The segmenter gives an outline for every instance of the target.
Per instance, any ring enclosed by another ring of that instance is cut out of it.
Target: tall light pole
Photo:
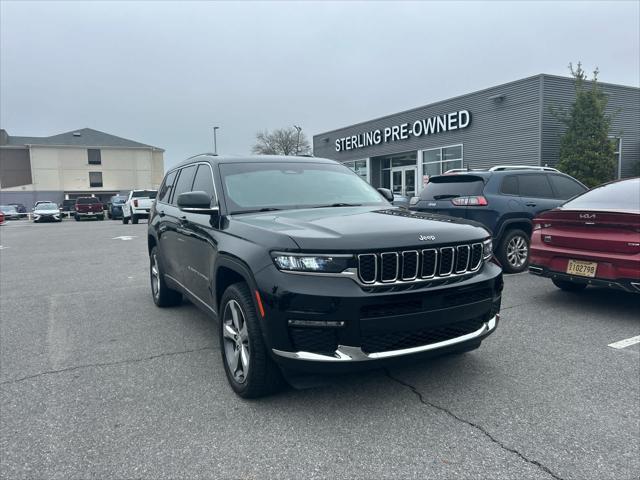
[[[221,127],[217,126],[215,126],[213,127],[214,137],[214,155],[217,155],[217,134],[216,136],[217,130]]]
[[[294,125],[294,127],[297,131],[297,140],[296,151],[296,155],[300,154],[299,153],[300,134],[301,134],[302,127],[298,126],[299,125]]]

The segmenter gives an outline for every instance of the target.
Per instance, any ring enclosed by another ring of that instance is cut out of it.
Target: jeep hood
[[[306,209],[234,215],[232,220],[254,228],[288,236],[304,251],[334,251],[351,250],[356,251],[412,247],[423,248],[434,245],[476,241],[487,238],[490,234],[484,227],[467,220],[444,216],[409,211],[395,208],[383,209],[368,207],[336,207],[330,208]]]

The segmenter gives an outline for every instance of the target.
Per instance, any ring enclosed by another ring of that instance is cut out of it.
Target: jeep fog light
[[[487,260],[491,258],[493,254],[493,250],[492,239],[488,239],[483,242],[483,260]]]
[[[278,269],[288,271],[312,272],[325,273],[339,273],[349,267],[350,260],[352,259],[352,255],[333,255],[329,256],[321,255],[309,255],[291,254],[279,252],[273,252],[272,257]]]

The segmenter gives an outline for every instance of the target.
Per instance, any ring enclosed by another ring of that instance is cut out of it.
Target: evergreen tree
[[[590,86],[586,86],[587,77],[579,62],[575,71],[572,64],[568,65],[575,80],[575,86],[576,98],[568,113],[562,114],[555,112],[557,117],[567,128],[561,139],[559,162],[556,166],[559,170],[576,178],[589,187],[595,186],[615,178],[617,165],[613,140],[609,136],[612,117],[604,113],[608,100],[597,81],[598,69],[593,72],[593,78]]]

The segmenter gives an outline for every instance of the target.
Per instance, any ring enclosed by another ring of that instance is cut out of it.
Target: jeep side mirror
[[[385,199],[391,203],[394,199],[394,195],[392,191],[386,188],[378,188],[377,190]]]
[[[177,201],[177,205],[180,210],[191,213],[207,214],[209,215],[216,214],[220,211],[217,205],[211,206],[211,198],[205,191],[193,191],[191,192],[186,192],[179,195]]]

